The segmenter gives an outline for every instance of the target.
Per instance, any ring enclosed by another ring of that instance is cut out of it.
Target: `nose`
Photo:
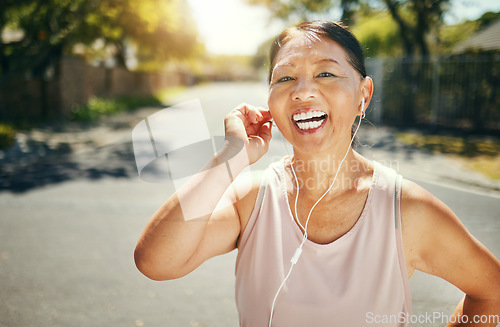
[[[296,101],[306,101],[315,98],[317,93],[317,89],[316,86],[313,81],[303,78],[304,79],[299,79],[294,90],[292,95],[292,99]]]

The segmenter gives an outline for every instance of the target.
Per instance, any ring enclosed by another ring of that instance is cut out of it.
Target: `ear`
[[[364,100],[364,105],[363,109],[365,112],[370,103],[373,93],[373,81],[370,76],[366,76],[360,83],[362,99],[359,100],[359,107],[358,112],[361,117],[364,114],[361,112],[362,108],[362,100],[363,98]]]

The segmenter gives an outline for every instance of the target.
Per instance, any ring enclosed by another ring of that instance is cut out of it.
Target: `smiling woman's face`
[[[351,126],[355,118],[360,112],[362,97],[362,90],[364,81],[349,62],[344,49],[334,41],[324,38],[313,40],[301,32],[297,32],[277,53],[271,77],[268,103],[271,114],[281,132],[296,150],[315,153],[334,150],[335,144],[343,144],[350,141],[351,132]]]

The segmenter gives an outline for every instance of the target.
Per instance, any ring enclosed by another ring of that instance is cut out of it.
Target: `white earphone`
[[[365,100],[363,96],[362,100],[361,109],[361,113],[360,118],[363,119],[364,119],[366,115],[365,110]]]

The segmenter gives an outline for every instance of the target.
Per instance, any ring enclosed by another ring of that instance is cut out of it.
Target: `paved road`
[[[143,277],[135,268],[132,256],[136,241],[147,220],[173,190],[172,185],[144,183],[138,179],[131,150],[130,121],[114,121],[110,128],[100,126],[84,135],[93,138],[94,142],[68,143],[64,150],[51,152],[51,147],[42,147],[36,142],[25,145],[39,150],[37,155],[9,154],[15,161],[2,159],[0,173],[0,326],[237,326],[237,316],[234,300],[234,268],[235,252],[210,260],[190,275],[176,281],[154,282]],[[500,203],[497,197],[467,192],[418,181],[425,187],[442,199],[458,214],[472,233],[499,257]],[[233,84],[229,85],[209,85],[194,89],[179,97],[175,102],[197,97],[201,100],[210,131],[214,135],[222,135],[222,119],[225,112],[242,102],[265,106],[266,88],[258,84]],[[411,280],[415,313],[435,312],[450,312],[462,294],[444,281],[417,273]],[[270,152],[256,168],[266,166],[269,161],[286,153],[279,137],[275,137]],[[136,122],[151,112],[146,110],[137,114]],[[412,165],[402,163],[402,170]],[[374,149],[381,160],[383,154]]]

